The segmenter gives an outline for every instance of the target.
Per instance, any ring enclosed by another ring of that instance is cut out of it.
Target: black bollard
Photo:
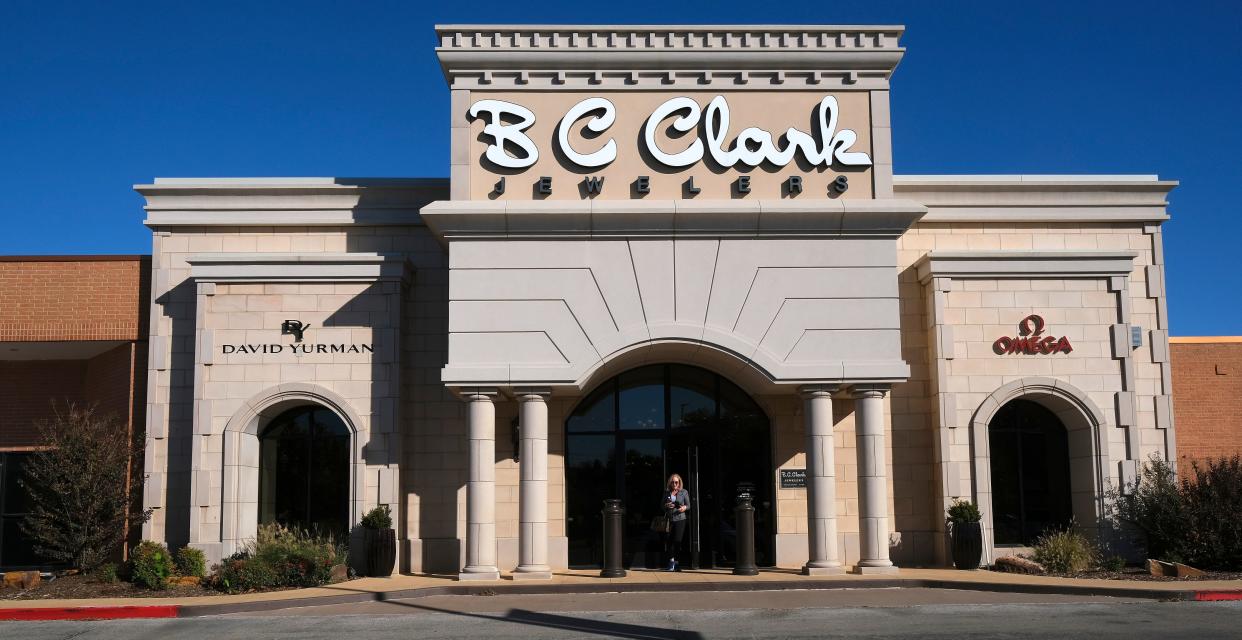
[[[620,499],[605,499],[602,511],[604,546],[604,566],[599,576],[609,578],[626,577],[626,572],[623,567],[622,555],[623,521],[624,510]]]
[[[749,494],[742,494],[737,497],[735,508],[736,548],[736,557],[733,575],[755,576],[759,574],[755,561],[754,534],[754,508]]]

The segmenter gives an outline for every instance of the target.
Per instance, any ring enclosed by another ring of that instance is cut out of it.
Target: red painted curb
[[[1229,591],[1198,591],[1194,592],[1194,601],[1235,601],[1242,600],[1242,590],[1233,590]]]
[[[153,605],[151,606],[112,606],[60,608],[62,607],[0,609],[0,620],[21,621],[81,620],[127,619],[150,618],[177,618],[180,605]]]

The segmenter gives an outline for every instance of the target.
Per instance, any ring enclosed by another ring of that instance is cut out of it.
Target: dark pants
[[[669,532],[665,534],[665,560],[667,565],[667,561],[678,557],[682,548],[688,519],[683,520],[671,521]]]

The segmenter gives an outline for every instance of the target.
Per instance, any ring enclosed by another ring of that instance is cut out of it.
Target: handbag
[[[650,526],[650,530],[660,533],[668,533],[670,529],[670,523],[668,517],[665,515],[657,515],[652,518]]]

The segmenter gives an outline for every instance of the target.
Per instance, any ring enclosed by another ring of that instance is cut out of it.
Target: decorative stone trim
[[[436,28],[440,44],[436,51],[451,89],[500,90],[573,90],[725,89],[733,90],[821,88],[883,89],[905,51],[897,43],[904,30],[897,26],[828,27],[712,26],[547,26],[443,25]]]

